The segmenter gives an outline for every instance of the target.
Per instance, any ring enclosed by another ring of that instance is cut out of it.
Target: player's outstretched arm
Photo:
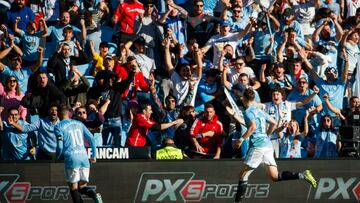
[[[267,122],[269,122],[269,126],[267,130],[267,135],[271,135],[275,129],[276,125],[277,127],[277,122],[271,117],[269,117],[269,121]]]

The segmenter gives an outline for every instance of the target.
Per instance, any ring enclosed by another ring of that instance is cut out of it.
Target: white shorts
[[[245,164],[251,168],[256,168],[262,163],[266,165],[274,166],[277,167],[277,165],[274,158],[274,150],[272,146],[268,146],[270,147],[250,147],[248,152],[245,158],[244,164]]]
[[[80,168],[71,168],[65,169],[65,177],[67,182],[72,183],[76,183],[80,181],[89,182],[89,176],[90,168],[87,168],[84,167]]]

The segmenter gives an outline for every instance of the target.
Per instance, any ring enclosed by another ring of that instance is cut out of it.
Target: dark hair
[[[320,132],[326,129],[323,127],[323,123],[325,119],[325,118],[329,118],[331,120],[331,124],[330,129],[332,132],[336,132],[335,127],[334,129],[334,124],[333,120],[331,116],[327,114],[328,115],[325,115],[321,117],[321,121],[320,130],[319,130]]]
[[[59,110],[58,111],[59,115],[63,116],[69,113],[70,112],[70,108],[69,107],[65,105],[61,105]]]
[[[311,24],[313,24],[320,20],[321,19],[329,17],[331,13],[331,9],[323,7],[324,8],[319,8],[317,12],[316,12],[314,17],[312,21],[311,20]]]
[[[241,8],[241,6],[240,5],[236,3],[237,4],[233,4],[231,9],[233,10],[233,9],[237,8]]]
[[[281,95],[283,96],[283,99],[286,99],[286,93],[284,89],[280,87],[276,87],[272,89],[271,92],[271,96],[274,92],[278,92],[282,94]]]
[[[29,21],[26,26],[30,26],[34,23],[36,22],[32,21]]]
[[[243,77],[245,76],[249,78],[249,75],[245,73],[240,73],[239,75],[239,79],[241,77]]]
[[[150,103],[146,102],[142,103],[139,105],[139,112],[143,112],[141,111],[146,110],[148,106],[151,106]]]
[[[250,89],[252,88],[247,88],[244,92],[243,97],[248,101],[253,101],[255,98],[255,94],[254,90]]]
[[[171,144],[168,142],[172,141],[173,144],[174,142],[173,138],[169,137],[165,137],[162,141],[162,147],[165,147]]]
[[[174,95],[170,94],[165,98],[165,101],[171,98],[173,98],[176,102],[177,100]]]
[[[127,63],[129,63],[134,60],[136,60],[135,56],[130,56],[128,57],[127,58]]]
[[[8,83],[10,79],[11,78],[15,78],[17,85],[16,84],[15,94],[16,96],[20,96],[21,95],[20,86],[18,81],[16,77],[11,75],[12,76],[7,77],[6,82],[7,83]],[[7,84],[5,86],[6,91],[7,91],[9,90],[7,86]]]
[[[291,32],[295,32],[296,34],[296,30],[294,28],[290,27],[288,28],[284,31],[290,34]]]
[[[205,3],[204,2],[203,0],[194,0],[193,5],[194,5],[199,2]]]
[[[205,109],[210,108],[211,108],[215,109],[213,105],[209,103],[205,104]]]
[[[14,106],[16,107],[12,107],[7,110],[8,115],[12,110],[14,110],[18,111],[18,113],[20,113],[19,106]]]
[[[68,27],[63,28],[63,33],[69,31],[73,32],[73,30],[71,26],[66,26]]]
[[[351,101],[355,99],[360,98],[357,96],[353,96],[350,98],[350,102]]]
[[[194,110],[194,106],[188,105],[183,107],[180,109],[179,117],[178,115],[179,118],[184,118],[189,115],[190,110]]]

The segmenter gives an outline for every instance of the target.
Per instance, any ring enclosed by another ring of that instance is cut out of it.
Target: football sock
[[[300,179],[300,177],[302,174],[300,175],[299,173],[287,171],[283,171],[279,173],[278,174],[278,181],[293,180]]]
[[[83,201],[81,197],[81,195],[77,189],[75,190],[70,190],[71,196],[73,200],[74,203],[83,203]]]
[[[81,188],[80,187],[79,192],[82,194],[84,194],[93,199],[96,197],[96,193],[95,190],[94,190],[89,187],[86,186]]]
[[[238,183],[237,192],[235,198],[235,202],[239,202],[241,201],[241,197],[244,196],[246,191],[247,185],[248,182],[246,181],[239,181]]]

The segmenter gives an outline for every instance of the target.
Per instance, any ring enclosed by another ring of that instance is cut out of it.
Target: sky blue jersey
[[[5,160],[30,160],[29,148],[30,149],[31,148],[31,144],[29,138],[29,134],[20,132],[12,126],[7,124],[8,123],[4,122],[4,130],[2,136],[2,159]],[[26,124],[26,122],[22,120],[18,120],[18,124],[22,125]]]
[[[270,120],[270,116],[264,111],[255,106],[251,106],[246,109],[246,110],[244,114],[244,118],[246,123],[246,126],[249,127],[251,121],[255,121],[256,123],[256,128],[252,135],[250,137],[250,147],[262,147],[271,146],[270,138],[267,136],[266,131],[266,122]]]
[[[84,144],[84,136],[88,140],[90,145],[92,149],[92,157],[96,157],[96,147],[95,142],[93,136],[87,128],[79,121],[71,119],[66,119],[59,122],[54,128],[54,133],[58,139],[57,152],[58,159],[62,153],[65,159],[65,168],[71,168],[90,167],[90,166],[86,150]]]

